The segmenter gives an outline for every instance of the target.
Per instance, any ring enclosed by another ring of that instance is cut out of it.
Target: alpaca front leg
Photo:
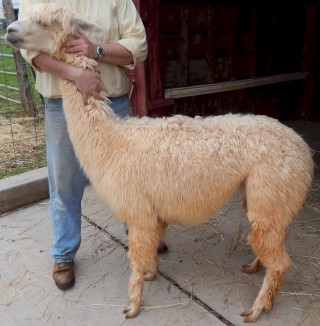
[[[133,267],[132,273],[130,277],[129,285],[128,289],[130,301],[130,306],[126,308],[123,312],[126,316],[126,318],[133,318],[139,313],[140,309],[141,302],[144,284],[144,275],[143,273],[138,271],[134,268]]]
[[[166,245],[163,239],[167,228],[167,224],[163,219],[159,218],[158,217],[156,226],[152,236],[153,238],[153,246],[155,246],[158,242],[157,249],[157,253],[156,251],[155,253],[153,248],[153,253],[151,252],[149,257],[153,257],[150,261],[149,271],[145,273],[145,278],[144,276],[145,281],[153,281],[156,277],[156,276],[158,269],[159,262],[158,255],[159,252],[165,252],[168,250]],[[152,246],[149,247],[152,248]]]
[[[158,261],[157,248],[161,238],[163,229],[156,219],[153,221],[151,216],[149,221],[151,220],[155,223],[146,224],[141,225],[129,224],[129,256],[132,268],[132,273],[130,278],[128,290],[130,299],[130,306],[123,311],[126,315],[126,318],[131,318],[136,316],[139,312],[143,292],[144,280],[152,281],[155,277],[158,269]]]
[[[156,275],[158,270],[158,257],[156,256],[152,261],[152,263],[150,265],[150,269],[146,272],[144,274],[144,280],[149,282],[154,280],[156,279]]]

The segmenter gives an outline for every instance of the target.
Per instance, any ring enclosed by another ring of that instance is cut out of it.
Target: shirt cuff
[[[133,60],[133,63],[126,65],[122,65],[126,68],[131,70],[134,69],[137,64],[145,60],[147,55],[147,47],[142,47],[139,45],[134,41],[130,39],[122,39],[115,43],[117,43],[125,47],[127,50],[131,52]]]
[[[29,63],[32,68],[40,72],[42,71],[33,64],[33,59],[43,52],[33,50],[31,51],[22,49],[20,50],[21,54],[25,60]]]

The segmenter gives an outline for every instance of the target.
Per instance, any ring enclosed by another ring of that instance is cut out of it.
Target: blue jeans
[[[66,122],[63,110],[63,104],[62,99],[45,99],[45,128],[49,187],[51,211],[51,217],[54,236],[54,239],[51,251],[52,256],[57,263],[64,262],[73,261],[81,242],[81,202],[87,179],[76,157],[68,134]],[[110,98],[111,103],[109,104],[116,114],[123,117],[132,115],[132,111],[128,95],[115,98]]]

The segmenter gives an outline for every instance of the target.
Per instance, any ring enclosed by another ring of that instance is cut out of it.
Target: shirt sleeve
[[[129,65],[124,66],[129,69],[133,69],[136,65],[136,64],[145,60],[147,56],[148,51],[146,35],[145,29],[141,18],[132,0],[121,0],[117,9],[117,16],[120,35],[120,40],[116,43],[120,44],[130,51],[133,57],[133,63]]]

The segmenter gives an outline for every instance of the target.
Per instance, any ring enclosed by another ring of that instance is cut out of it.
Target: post
[[[35,116],[35,108],[32,96],[31,86],[30,85],[27,72],[25,61],[21,54],[19,50],[13,48],[13,56],[14,56],[17,73],[19,83],[19,87],[21,96],[21,100],[23,109],[26,116]],[[2,0],[3,7],[6,20],[8,25],[16,20],[15,14],[11,0]]]

